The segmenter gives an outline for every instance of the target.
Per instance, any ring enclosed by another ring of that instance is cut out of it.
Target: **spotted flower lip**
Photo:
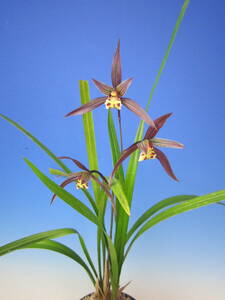
[[[120,55],[120,41],[118,41],[117,49],[114,55],[111,74],[112,86],[110,86],[102,82],[95,79],[92,79],[94,83],[101,93],[105,95],[104,97],[98,97],[70,112],[66,116],[66,117],[70,116],[81,115],[95,109],[101,105],[105,104],[106,109],[113,108],[118,109],[116,110],[121,110],[122,106],[123,105],[137,115],[148,124],[153,127],[156,127],[153,121],[144,109],[135,101],[129,98],[123,97],[132,82],[133,78],[129,78],[123,81],[122,80],[121,62]]]
[[[168,113],[158,118],[154,121],[155,127],[150,126],[147,130],[143,140],[137,142],[133,144],[122,152],[122,154],[115,166],[111,175],[111,179],[112,178],[123,161],[135,151],[139,149],[141,152],[139,159],[141,161],[148,159],[153,159],[157,158],[161,164],[168,175],[175,180],[179,181],[175,175],[166,156],[162,151],[157,148],[157,146],[161,147],[174,148],[180,149],[184,148],[184,145],[176,141],[165,139],[159,138],[155,138],[155,136],[158,132],[163,126],[167,120],[173,113]]]
[[[84,166],[81,162],[77,160],[67,156],[60,156],[62,157],[58,157],[58,159],[68,159],[74,162],[79,168],[83,170],[84,171],[67,174],[61,171],[57,170],[53,170],[55,175],[69,177],[59,185],[63,188],[74,181],[76,184],[76,188],[79,189],[87,189],[88,187],[88,183],[91,179],[98,183],[100,186],[105,192],[110,199],[113,200],[113,197],[109,190],[108,185],[108,183],[106,179],[99,171],[95,170],[90,170]],[[96,173],[102,178],[102,182],[94,175],[92,174]],[[58,195],[54,194],[51,200],[51,204],[57,196]]]

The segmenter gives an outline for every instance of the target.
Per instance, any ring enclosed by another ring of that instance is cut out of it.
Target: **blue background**
[[[68,155],[87,163],[81,117],[64,118],[65,114],[80,105],[78,79],[89,80],[92,99],[101,95],[91,81],[92,77],[109,84],[112,58],[117,42],[120,37],[123,74],[123,79],[134,76],[134,80],[126,95],[137,101],[143,108],[146,104],[148,97],[183,2],[177,0],[103,1],[18,1],[1,1],[0,20],[1,52],[0,59],[0,112],[18,122],[44,143],[57,155]],[[154,118],[172,111],[173,115],[157,136],[181,141],[185,146],[184,150],[164,149],[180,182],[172,181],[166,174],[157,160],[142,162],[139,167],[132,212],[133,220],[152,204],[169,196],[180,194],[204,194],[225,188],[224,123],[225,112],[224,101],[225,88],[224,81],[224,33],[225,1],[200,1],[191,2],[179,31],[169,59],[153,98],[149,114]],[[146,298],[143,293],[158,299],[174,299],[185,299],[190,286],[195,290],[187,299],[224,299],[225,259],[225,206],[212,205],[176,217],[158,225],[142,237],[133,249],[125,267],[123,281],[133,280],[129,290],[140,300]],[[1,190],[0,213],[0,244],[34,233],[62,227],[74,227],[82,232],[91,248],[95,243],[95,231],[91,224],[58,199],[53,206],[49,205],[51,194],[39,181],[23,161],[24,156],[28,158],[47,174],[48,167],[57,167],[39,148],[4,120],[0,120],[0,160],[1,164],[0,181]],[[14,283],[15,298],[10,292],[5,299],[8,281],[0,292],[0,298],[8,300],[29,298],[29,287],[39,279],[41,283],[33,288],[41,299],[78,299],[91,289],[79,267],[56,254],[36,250],[30,251],[24,250],[2,258],[0,275],[4,279],[6,269]],[[104,174],[109,175],[112,167],[107,131],[107,113],[102,105],[94,114],[100,168]],[[139,121],[138,117],[124,108],[122,115],[125,145],[129,146],[133,141]],[[67,286],[65,292],[53,294],[53,287],[43,285],[43,271],[51,278],[58,272],[65,277],[58,279],[57,287],[62,290],[72,275],[74,282]],[[78,244],[73,238],[63,239],[76,249]],[[82,192],[75,191],[76,196],[82,198]],[[176,288],[179,281],[183,289]]]

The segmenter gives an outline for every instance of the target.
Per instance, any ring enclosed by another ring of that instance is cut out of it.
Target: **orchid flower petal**
[[[106,101],[107,97],[98,97],[83,105],[67,114],[66,117],[70,116],[81,115],[88,112],[93,110],[104,103]]]
[[[117,162],[116,163],[113,170],[111,176],[109,177],[113,178],[114,175],[121,164],[125,159],[135,151],[138,149],[138,143],[140,142],[137,142],[133,144],[122,152],[121,156]]]
[[[96,86],[100,91],[101,92],[106,95],[109,96],[113,90],[114,89],[110,86],[106,85],[106,84],[95,79],[92,79],[92,80]]]
[[[79,161],[70,157],[66,156],[62,156],[60,157],[56,157],[59,159],[68,159],[74,162],[79,168],[88,172],[89,172],[88,168],[87,168]]]
[[[152,140],[151,138],[151,143],[156,146],[170,148],[175,148],[180,149],[184,148],[184,145],[176,141],[167,139],[159,138],[153,138]]]
[[[173,171],[167,158],[165,154],[157,148],[153,147],[156,154],[156,157],[160,162],[167,174],[174,179],[174,180],[179,181],[173,172]]]
[[[144,139],[150,139],[154,137],[158,132],[161,127],[162,129],[162,127],[165,123],[168,118],[173,114],[171,113],[167,113],[169,114],[166,114],[160,117],[155,120],[154,121],[155,127],[153,128],[154,127],[149,127],[144,137]]]
[[[126,107],[137,115],[148,124],[151,126],[155,127],[155,125],[153,121],[148,114],[138,103],[133,100],[129,98],[121,98],[122,104],[124,104]]]
[[[114,55],[112,66],[112,71],[111,76],[113,88],[115,88],[121,83],[122,79],[121,63],[120,56],[120,41],[118,41],[118,43],[116,51]]]
[[[148,150],[150,146],[150,144],[148,140],[143,140],[138,143],[137,144],[137,148],[138,146],[139,150],[145,153],[147,153]]]
[[[76,175],[74,176],[72,176],[67,179],[60,184],[60,187],[64,188],[64,187],[72,182],[76,181],[77,177]],[[51,205],[57,196],[55,193],[52,197],[51,201]]]
[[[128,78],[130,79],[125,80],[119,84],[116,88],[116,89],[120,96],[123,96],[126,92],[132,82],[133,78]]]

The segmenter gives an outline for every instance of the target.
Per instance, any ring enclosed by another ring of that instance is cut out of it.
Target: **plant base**
[[[81,300],[98,300],[100,299],[96,299],[94,296],[94,293],[91,293],[80,299]],[[122,293],[122,298],[118,299],[119,300],[136,300],[136,299],[132,297],[125,293]]]

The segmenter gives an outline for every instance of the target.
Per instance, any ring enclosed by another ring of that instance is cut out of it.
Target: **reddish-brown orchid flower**
[[[178,181],[177,177],[174,174],[167,158],[164,153],[157,148],[157,146],[161,147],[174,148],[181,148],[185,147],[181,143],[171,140],[159,138],[155,138],[155,136],[166,121],[171,115],[173,113],[169,113],[158,118],[154,122],[155,128],[150,126],[147,131],[142,141],[139,141],[133,144],[122,152],[122,154],[120,158],[117,162],[111,175],[111,179],[112,178],[120,165],[127,157],[137,150],[141,150],[139,161],[142,161],[148,159],[153,159],[157,158],[169,176],[173,178],[174,180]]]
[[[76,182],[76,188],[79,189],[87,189],[88,187],[88,183],[91,179],[98,183],[105,192],[110,199],[112,200],[113,198],[110,192],[108,187],[108,183],[106,179],[99,171],[95,170],[90,170],[83,165],[82,163],[77,160],[70,157],[64,156],[60,157],[57,158],[61,159],[68,159],[73,161],[79,168],[83,170],[84,171],[67,174],[59,170],[51,169],[50,168],[50,173],[54,174],[55,175],[64,176],[68,178],[60,184],[60,187],[64,188],[64,187],[72,182]],[[93,173],[99,174],[103,181],[100,181]],[[51,204],[57,196],[58,195],[54,194],[51,200]]]
[[[140,117],[143,120],[150,125],[154,127],[154,123],[145,110],[138,105],[133,99],[123,97],[132,82],[132,78],[122,81],[121,63],[120,56],[120,41],[118,44],[114,57],[112,67],[111,77],[112,81],[112,86],[109,86],[95,79],[92,79],[97,88],[106,96],[96,98],[91,101],[72,111],[65,116],[69,116],[80,115],[88,112],[93,110],[103,104],[105,104],[106,109],[113,108],[120,110],[123,105]]]

